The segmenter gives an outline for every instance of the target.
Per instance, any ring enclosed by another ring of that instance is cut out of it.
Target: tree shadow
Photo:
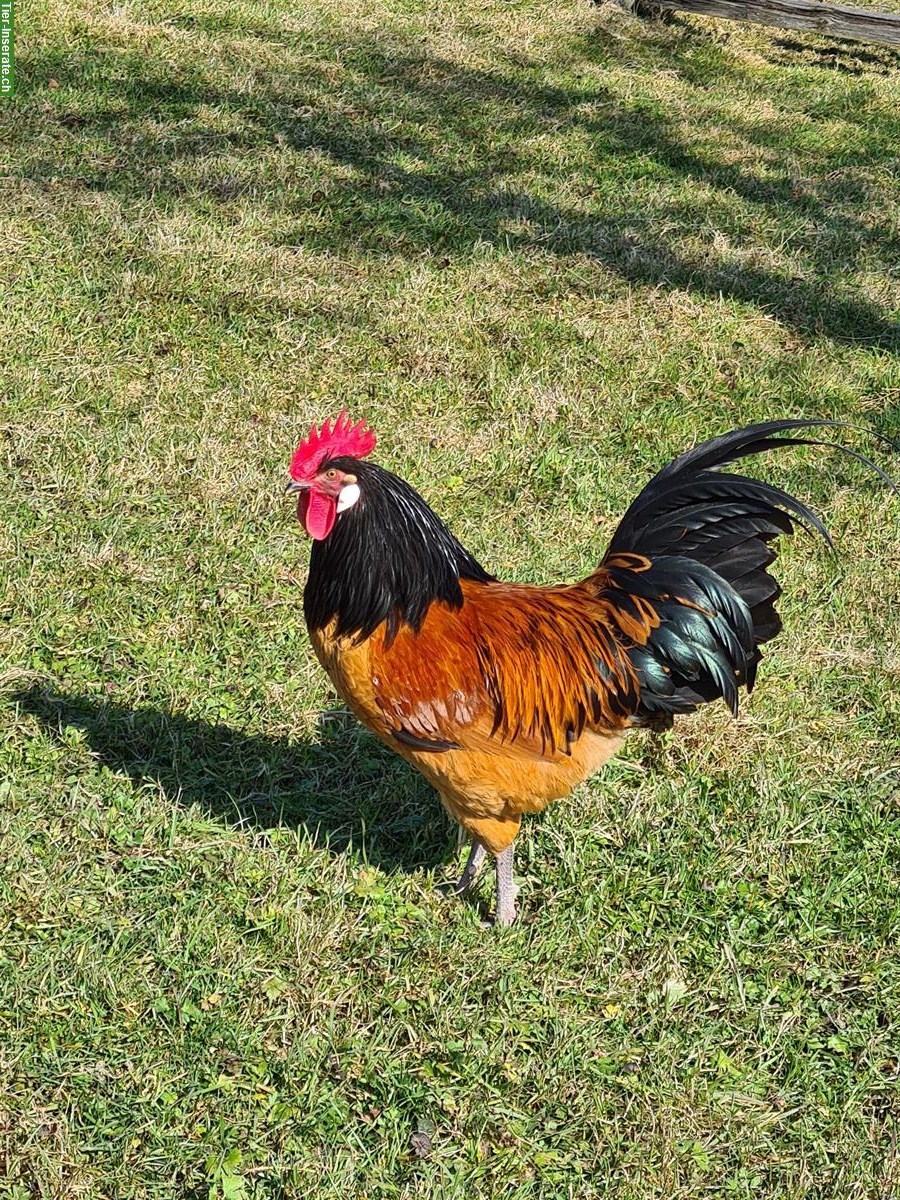
[[[198,807],[206,815],[225,824],[263,830],[277,827],[302,828],[314,845],[339,855],[352,846],[370,863],[386,871],[410,871],[431,867],[447,859],[453,843],[448,823],[435,792],[406,763],[371,736],[344,709],[320,713],[318,742],[279,740],[153,708],[130,709],[96,696],[59,693],[37,684],[13,695],[10,700],[38,720],[51,738],[64,745],[67,728],[81,731],[96,762],[139,786],[154,785],[172,803]]]
[[[873,174],[890,172],[896,160],[896,117],[874,105],[851,106],[843,94],[831,101],[799,77],[790,110],[765,120],[753,110],[753,80],[745,68],[694,30],[624,39],[577,38],[570,53],[593,65],[630,63],[663,68],[700,92],[727,84],[748,93],[746,116],[718,114],[713,132],[641,97],[629,100],[596,82],[551,83],[542,65],[523,56],[485,68],[464,65],[386,36],[303,35],[279,30],[277,23],[242,32],[244,42],[279,46],[278,66],[263,58],[254,65],[254,88],[230,87],[197,56],[176,65],[126,46],[52,46],[31,50],[20,63],[21,100],[45,96],[49,78],[77,102],[45,101],[41,120],[50,133],[21,154],[31,184],[149,199],[164,210],[178,203],[227,214],[248,201],[269,212],[271,229],[260,234],[276,245],[377,255],[468,254],[480,243],[505,251],[584,256],[631,283],[750,303],[805,336],[900,349],[900,322],[863,290],[863,278],[875,272],[890,277],[900,251],[900,239],[873,199]],[[812,136],[802,119],[833,115],[842,122],[833,142]],[[184,36],[225,37],[225,31],[181,18]],[[560,165],[559,144],[572,148],[572,166]],[[14,137],[29,137],[28,121]]]

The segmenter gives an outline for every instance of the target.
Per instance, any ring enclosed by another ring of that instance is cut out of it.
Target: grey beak
[[[301,483],[291,478],[290,478],[286,486],[285,491],[285,495],[293,495],[308,489],[310,485],[305,483]]]

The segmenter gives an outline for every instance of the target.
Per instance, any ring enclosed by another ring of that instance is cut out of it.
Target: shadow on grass
[[[277,827],[304,828],[313,844],[337,854],[353,846],[372,864],[386,871],[422,869],[446,860],[454,842],[436,794],[405,762],[374,739],[343,709],[321,713],[318,743],[281,741],[152,708],[129,709],[96,696],[64,695],[37,684],[10,697],[22,710],[36,717],[53,738],[62,742],[67,728],[81,730],[96,761],[114,772],[127,775],[136,785],[156,785],[171,803],[198,807],[207,815],[223,823],[261,830]]]
[[[839,80],[833,89],[815,86],[799,72],[781,108],[759,104],[760,79],[693,28],[676,35],[580,39],[571,48],[576,60],[592,66],[638,65],[672,74],[691,92],[691,116],[640,94],[628,99],[572,70],[558,85],[541,63],[520,57],[485,68],[467,66],[388,37],[340,40],[334,33],[297,34],[272,23],[241,29],[237,43],[226,40],[231,27],[208,29],[201,18],[173,18],[185,36],[198,38],[197,55],[175,62],[119,45],[51,46],[31,51],[21,64],[20,104],[50,94],[37,119],[45,136],[24,151],[25,175],[33,185],[115,193],[126,200],[149,198],[163,210],[182,204],[208,211],[251,201],[272,217],[275,244],[388,255],[467,254],[477,245],[588,257],[631,283],[753,303],[802,335],[900,349],[897,315],[863,293],[862,277],[894,272],[900,244],[878,197],[896,163],[896,118],[863,95],[850,97],[839,73],[819,68],[823,79]],[[240,75],[249,43],[269,52],[253,61],[253,87],[229,86],[227,65]],[[728,89],[747,105],[705,109],[703,95]],[[862,50],[851,61],[862,72],[868,63]],[[22,122],[20,138],[33,137],[32,122]],[[216,69],[208,68],[203,48],[216,55]],[[817,133],[819,119],[831,123],[827,136]]]
[[[833,40],[824,36],[806,40],[786,35],[773,38],[772,50],[775,61],[829,69],[856,76],[871,74],[890,76],[900,68],[900,53],[890,48],[875,46],[868,49],[859,44]]]

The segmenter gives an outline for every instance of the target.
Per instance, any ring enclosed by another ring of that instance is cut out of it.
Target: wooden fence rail
[[[816,0],[623,0],[624,6],[637,13],[661,10],[679,11],[815,32],[829,36],[871,42],[900,47],[900,14],[863,9],[837,4],[820,3]]]

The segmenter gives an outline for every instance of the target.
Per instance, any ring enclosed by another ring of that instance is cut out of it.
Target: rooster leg
[[[486,855],[486,847],[478,838],[473,836],[471,844],[470,854],[463,872],[453,886],[454,893],[458,896],[463,896],[468,892],[475,882]]]
[[[504,928],[513,924],[517,917],[516,900],[518,889],[513,877],[514,844],[511,844],[496,856],[497,911],[496,912],[496,923]]]

